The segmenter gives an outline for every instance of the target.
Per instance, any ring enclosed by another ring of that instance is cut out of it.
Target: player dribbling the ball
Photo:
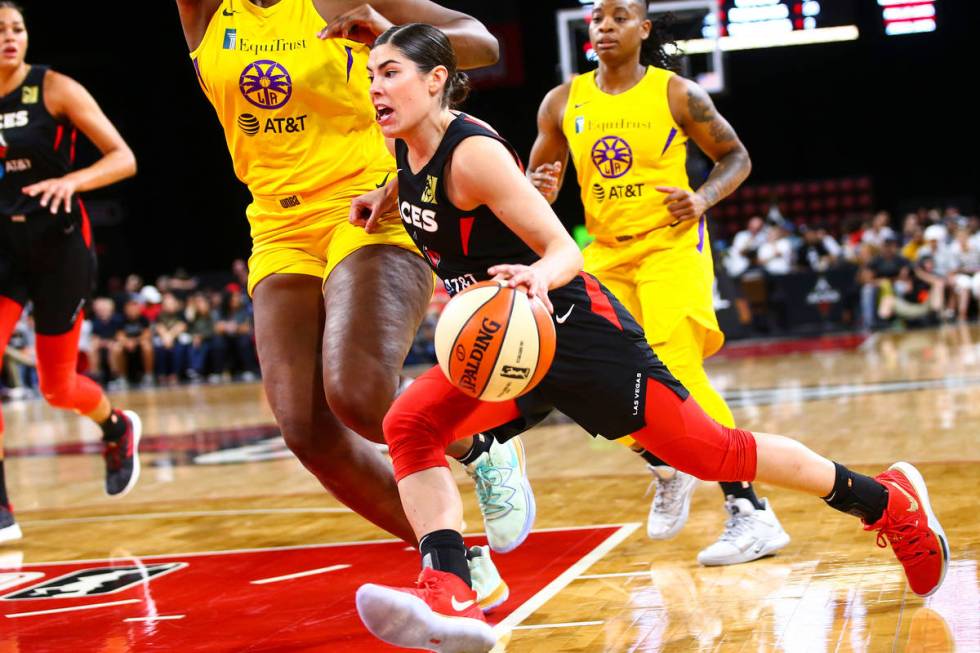
[[[582,271],[583,257],[549,205],[524,176],[513,149],[490,127],[450,108],[465,96],[465,77],[458,72],[452,47],[443,33],[429,25],[411,24],[391,28],[379,37],[369,59],[372,98],[383,133],[393,144],[399,172],[396,181],[353,201],[350,220],[371,230],[396,201],[408,233],[452,293],[476,282],[497,278],[543,302],[557,316],[555,361],[530,395],[556,406],[592,434],[614,439],[630,433],[641,445],[675,467],[705,480],[743,481],[760,480],[823,498],[831,507],[860,517],[866,526],[889,539],[914,592],[928,596],[942,583],[949,556],[944,534],[931,509],[923,478],[909,463],[898,463],[875,479],[861,475],[816,454],[791,438],[725,427],[710,419],[650,349],[638,324],[608,290]],[[423,568],[415,588],[396,588],[367,584],[356,592],[359,616],[374,635],[394,645],[447,652],[490,651],[496,638],[474,601],[459,524],[462,516],[460,494],[445,461],[446,447],[455,440],[520,417],[522,401],[482,402],[457,389],[437,366],[420,377],[394,404],[384,420],[384,433],[392,457],[401,500],[420,544]]]

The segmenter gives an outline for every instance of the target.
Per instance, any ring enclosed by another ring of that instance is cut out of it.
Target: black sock
[[[867,524],[874,524],[880,519],[888,503],[888,489],[883,485],[874,479],[854,472],[835,462],[836,475],[832,492],[822,499],[832,508],[859,517]]]
[[[6,488],[4,466],[4,459],[0,458],[0,506],[6,507],[9,506],[9,501]]]
[[[462,464],[469,465],[476,461],[481,455],[489,450],[494,442],[494,438],[490,435],[482,434],[473,435],[473,443],[469,451],[462,457],[457,460]]]
[[[750,501],[756,510],[763,510],[765,507],[755,494],[753,486],[749,483],[741,482],[720,482],[719,484],[723,493],[726,497],[731,496],[744,499]]]
[[[103,441],[118,441],[124,436],[127,427],[124,419],[120,413],[113,409],[110,413],[109,417],[104,421],[99,423],[103,436]]]
[[[661,459],[648,451],[644,449],[642,449],[636,452],[650,465],[653,466],[670,466],[666,462]]]
[[[467,557],[467,551],[461,534],[453,530],[445,529],[432,532],[422,537],[419,544],[423,567],[429,567],[439,571],[453,573],[462,579],[468,586],[472,586],[472,582]]]

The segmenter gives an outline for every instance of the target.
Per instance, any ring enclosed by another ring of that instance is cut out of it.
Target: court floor
[[[721,532],[724,516],[718,487],[705,483],[697,489],[687,527],[673,541],[653,542],[644,535],[650,476],[639,459],[618,445],[590,438],[571,423],[543,426],[524,436],[539,510],[535,530],[520,550],[494,558],[511,587],[511,599],[490,616],[500,636],[498,650],[535,653],[621,651],[980,652],[980,524],[976,516],[980,474],[980,328],[951,328],[875,336],[855,348],[795,354],[718,357],[708,367],[743,427],[797,436],[811,447],[870,474],[899,459],[913,462],[922,470],[953,550],[945,587],[926,600],[910,593],[898,563],[852,518],[834,512],[815,499],[760,486],[760,495],[768,497],[793,541],[776,556],[742,566],[701,568],[694,557]],[[244,384],[138,391],[113,395],[114,402],[139,411],[144,423],[143,476],[132,494],[118,501],[103,496],[97,428],[36,401],[5,404],[7,479],[25,539],[0,548],[0,653],[60,651],[389,651],[365,632],[354,613],[354,591],[361,582],[409,583],[418,571],[418,556],[329,497],[282,445],[259,384]],[[458,470],[472,543],[480,542],[481,523],[470,481]]]

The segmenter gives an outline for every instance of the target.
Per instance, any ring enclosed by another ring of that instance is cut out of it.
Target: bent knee
[[[63,381],[55,383],[40,383],[40,389],[41,393],[49,405],[56,408],[69,409],[74,408],[74,383]]]

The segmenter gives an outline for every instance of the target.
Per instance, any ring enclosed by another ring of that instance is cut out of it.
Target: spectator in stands
[[[190,275],[185,268],[179,267],[174,274],[169,280],[169,291],[182,301],[185,301],[187,297],[197,289],[198,284],[198,280]]]
[[[248,272],[248,268],[246,262],[242,259],[235,259],[232,263],[231,267],[234,278],[234,282],[238,284],[242,288],[247,288]]]
[[[868,331],[877,327],[876,317],[880,296],[893,294],[892,283],[901,275],[904,268],[912,268],[910,262],[899,254],[897,238],[893,235],[883,241],[880,254],[872,259],[870,263],[859,271],[859,281],[861,285],[860,305],[861,309],[862,327]],[[910,269],[905,274],[912,273]]]
[[[220,380],[220,375],[223,370],[224,362],[223,350],[215,347],[215,322],[212,313],[213,309],[208,295],[202,292],[196,292],[189,299],[186,314],[186,318],[188,325],[188,333],[191,338],[187,374],[190,380],[195,381],[200,380],[210,373],[212,381]]]
[[[763,219],[758,216],[752,216],[749,221],[745,230],[740,231],[735,235],[732,245],[729,249],[725,261],[726,270],[732,278],[736,279],[746,272],[750,267],[757,264],[757,253],[760,247],[767,242],[767,232]]]
[[[844,252],[844,256],[848,261],[858,262],[861,257],[861,248],[863,244],[863,236],[866,228],[870,229],[870,223],[865,224],[861,217],[856,215],[851,215],[845,221],[843,227],[843,236],[842,241]],[[869,257],[866,261],[870,261]]]
[[[226,351],[235,362],[228,368],[238,372],[242,381],[251,381],[257,378],[257,363],[255,355],[252,315],[243,298],[244,292],[237,284],[228,284],[220,314],[220,318],[216,323],[216,333],[223,339]]]
[[[123,318],[116,335],[119,346],[117,351],[116,368],[120,374],[120,385],[124,387],[129,383],[139,382],[146,387],[153,384],[154,356],[150,323],[143,314],[139,296],[133,296],[124,303]]]
[[[906,239],[901,251],[902,256],[911,261],[916,261],[919,257],[919,249],[925,245],[924,230],[918,223],[918,219],[915,219],[915,223],[903,231],[903,235]],[[910,217],[917,218],[914,214],[910,214]]]
[[[897,240],[896,234],[890,225],[891,219],[890,214],[886,211],[880,211],[874,215],[870,229],[864,231],[862,238],[862,242],[866,243],[881,249],[885,241],[890,238]]]
[[[785,225],[780,224],[769,227],[767,241],[758,249],[758,260],[769,275],[785,275],[791,271],[793,264],[793,249]]]
[[[899,273],[890,283],[881,285],[881,296],[878,308],[878,317],[884,321],[889,321],[894,317],[904,320],[918,321],[928,323],[934,320],[937,312],[931,300],[931,285],[928,279],[916,274],[912,266],[904,266],[899,269]]]
[[[38,386],[38,380],[36,360],[34,323],[30,308],[28,306],[22,313],[12,333],[5,351],[0,354],[0,373],[0,377],[6,376],[10,385],[7,396],[12,399],[25,399],[35,396]]]
[[[91,375],[95,380],[103,385],[108,385],[119,373],[115,366],[118,359],[119,344],[116,335],[121,326],[122,319],[115,311],[115,304],[111,298],[101,297],[93,300],[91,322],[92,326],[91,345]]]
[[[153,328],[154,359],[158,382],[168,385],[176,385],[186,369],[186,355],[190,337],[187,333],[187,325],[183,315],[183,307],[179,299],[170,291],[162,296],[161,309]]]
[[[800,229],[803,236],[803,240],[796,257],[796,268],[804,271],[823,272],[835,266],[840,253],[840,247],[827,232],[825,227],[821,225],[803,225]]]
[[[956,311],[957,319],[961,322],[966,322],[971,297],[980,298],[980,251],[972,244],[969,231],[964,227],[956,232],[956,238],[949,248],[951,257],[955,260],[955,267],[952,273],[952,287],[956,296]]]
[[[151,323],[155,322],[162,309],[161,303],[162,301],[162,295],[158,288],[151,285],[147,285],[142,288],[139,293],[142,304],[141,313]]]

